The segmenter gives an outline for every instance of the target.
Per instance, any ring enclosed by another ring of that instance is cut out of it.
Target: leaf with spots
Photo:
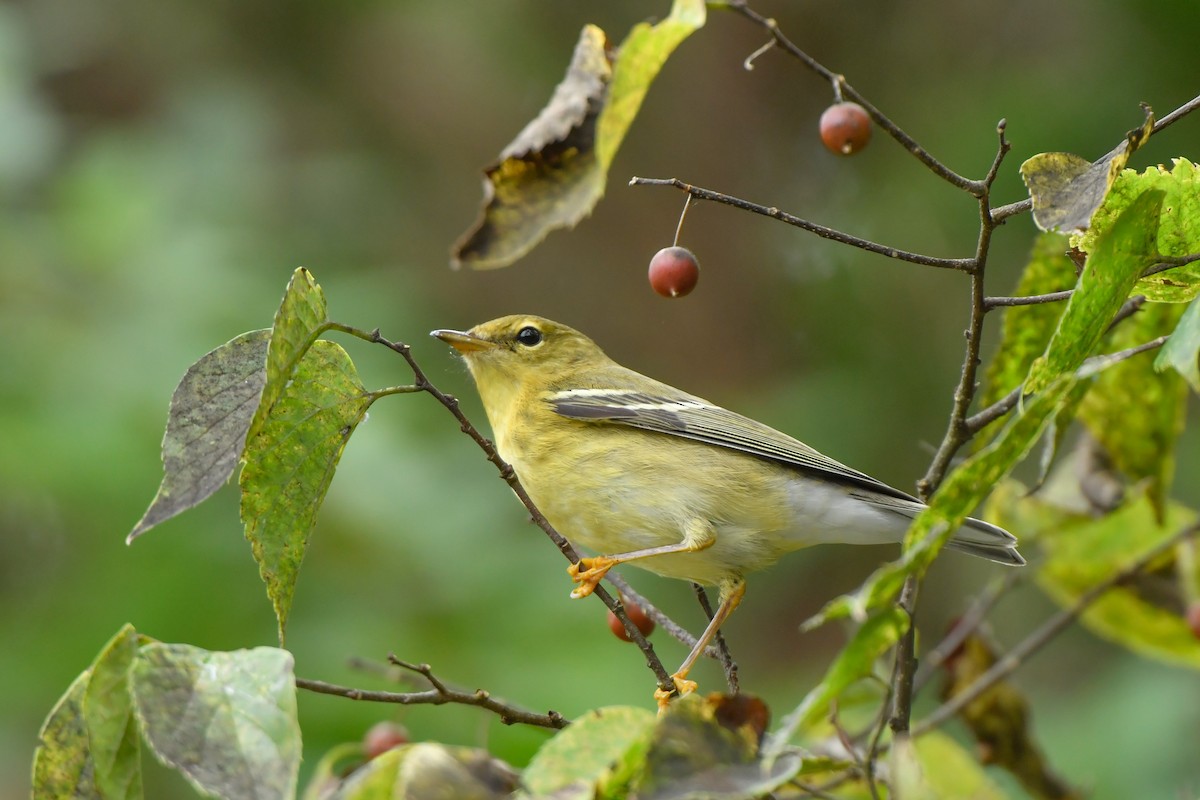
[[[240,481],[242,521],[277,617],[282,643],[298,574],[318,512],[348,439],[376,397],[364,388],[348,355],[337,343],[318,340],[307,350],[256,436],[247,444]]]
[[[1032,198],[1034,222],[1041,230],[1071,233],[1087,230],[1092,221],[1093,215],[1105,200],[1117,177],[1128,162],[1129,157],[1149,138],[1154,122],[1153,115],[1147,107],[1143,126],[1126,133],[1126,139],[1110,152],[1094,162],[1070,153],[1044,153],[1033,156],[1021,165],[1020,172]]]
[[[178,770],[202,793],[232,800],[271,800],[294,797],[301,754],[292,655],[286,651],[265,647],[228,652],[214,652],[183,644],[149,643],[140,648],[133,663],[131,676],[134,702],[142,733],[152,752],[164,764]]]
[[[657,24],[636,24],[614,55],[604,31],[592,24],[584,27],[567,73],[548,103],[502,152],[499,161],[485,170],[483,207],[480,217],[452,249],[451,266],[491,269],[510,265],[531,250],[552,230],[573,226],[589,214],[602,197],[610,165],[649,88],[669,56],[686,37],[706,23],[705,0],[675,0],[669,16]]]

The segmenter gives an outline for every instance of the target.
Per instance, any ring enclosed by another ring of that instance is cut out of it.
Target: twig
[[[908,614],[910,620],[907,630],[897,645],[891,690],[892,700],[892,711],[886,723],[895,737],[908,735],[913,693],[913,682],[918,664],[915,652],[915,637],[916,633],[915,608],[920,582],[916,575],[909,575],[906,579],[897,605]]]
[[[340,331],[372,343],[383,345],[402,356],[413,373],[416,387],[432,396],[458,420],[460,429],[476,443],[529,512],[531,519],[551,540],[571,563],[577,563],[580,557],[568,540],[558,533],[533,502],[520,482],[511,466],[502,459],[492,442],[482,435],[463,413],[456,398],[441,391],[430,381],[411,353],[411,347],[404,343],[390,341],[381,335],[378,328],[369,332],[333,321],[324,324],[324,329]],[[652,646],[629,619],[620,603],[603,586],[597,586],[594,593],[621,621],[630,637],[643,653],[647,665],[655,675],[659,687],[669,692],[677,692],[675,685]]]
[[[840,743],[852,759],[856,767],[866,778],[866,784],[872,800],[881,800],[874,778],[874,761],[863,754],[846,731],[839,718],[836,700],[833,700],[830,711],[830,720]]]
[[[637,592],[621,575],[614,571],[609,571],[604,579],[615,587],[621,595],[630,601],[635,603],[660,627],[667,633],[690,649],[696,645],[697,638],[659,609],[643,595]],[[720,655],[715,646],[710,645],[704,650],[704,655],[715,660],[720,660]]]
[[[985,307],[988,311],[998,307],[1009,307],[1042,304],[1057,302],[1067,299],[1076,291],[1072,288],[1065,290],[1036,295],[1022,296],[998,296],[985,298]],[[1165,257],[1158,263],[1146,270],[1140,277],[1144,278],[1200,260],[1200,252],[1179,257]]]
[[[919,691],[932,677],[941,666],[986,619],[995,605],[1021,578],[1021,572],[1007,569],[1000,578],[992,581],[982,594],[976,597],[969,607],[943,639],[931,650],[925,656],[914,680],[914,692]]]
[[[982,183],[984,188],[978,198],[980,226],[971,274],[971,307],[968,328],[965,333],[967,342],[960,379],[954,393],[952,410],[944,437],[925,475],[917,483],[918,495],[926,501],[943,479],[957,451],[972,435],[966,423],[968,410],[975,399],[984,320],[987,312],[985,302],[984,279],[992,234],[996,226],[990,207],[990,188],[998,173],[1000,164],[1011,148],[1005,137],[1005,123],[1002,119],[997,126],[998,146],[992,165]]]
[[[405,666],[422,675],[428,680],[433,688],[425,691],[407,692],[394,692],[358,689],[300,677],[295,678],[295,686],[312,692],[343,697],[351,700],[412,705],[430,705],[459,704],[479,707],[497,714],[504,725],[526,724],[544,728],[559,729],[566,727],[570,722],[554,710],[542,715],[496,700],[486,691],[465,692],[450,688],[434,677],[428,665],[409,665],[399,662],[399,666]]]
[[[1097,355],[1086,359],[1076,371],[1077,378],[1086,378],[1103,368],[1161,346],[1165,343],[1168,336],[1161,336],[1145,343],[1108,354]],[[1003,416],[1017,406],[1023,396],[1023,385],[1019,385],[999,400],[968,418],[965,423],[972,435],[995,420]]]
[[[694,198],[723,204],[778,220],[810,232],[827,239],[891,258],[925,266],[969,272],[973,269],[974,259],[936,257],[903,250],[867,240],[800,218],[774,207],[765,206],[719,192],[689,184],[677,178],[648,178],[633,176],[629,182],[629,186],[668,186],[682,190]]]
[[[1186,527],[1156,545],[1129,566],[1115,573],[1079,596],[1072,605],[1055,614],[981,675],[968,687],[951,698],[912,727],[912,736],[918,736],[941,725],[1001,680],[1008,676],[1070,624],[1107,591],[1130,580],[1165,553],[1182,541],[1200,532],[1200,522]]]
[[[1156,134],[1188,114],[1200,108],[1200,96],[1189,101],[1156,121],[1151,130],[1151,135]],[[1029,198],[992,209],[992,215],[998,224],[1002,224],[1007,218],[1023,213],[1028,213],[1032,208],[1032,201]]]
[[[775,20],[763,16],[750,8],[744,0],[735,0],[729,4],[731,9],[764,28],[780,47],[817,75],[839,87],[841,96],[861,105],[874,122],[937,176],[954,186],[979,197],[988,189],[982,182],[967,179],[943,164],[929,153],[904,131],[846,82],[843,76],[829,69],[804,52],[781,32]]]

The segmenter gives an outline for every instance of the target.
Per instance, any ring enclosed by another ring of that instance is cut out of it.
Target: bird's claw
[[[671,677],[675,687],[675,692],[665,690],[660,687],[655,690],[654,695],[658,708],[660,714],[665,712],[669,706],[671,699],[677,695],[681,697],[697,690],[698,684],[694,681],[690,680],[678,675],[672,675]]]
[[[611,568],[618,563],[615,559],[604,556],[589,558],[582,558],[576,563],[568,566],[568,572],[574,582],[579,584],[571,593],[572,599],[579,599],[592,594],[600,582]]]

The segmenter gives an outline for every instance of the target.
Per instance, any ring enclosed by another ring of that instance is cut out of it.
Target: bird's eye
[[[543,338],[541,331],[532,326],[526,326],[519,331],[516,336],[516,340],[523,345],[529,347],[535,346],[541,342]]]

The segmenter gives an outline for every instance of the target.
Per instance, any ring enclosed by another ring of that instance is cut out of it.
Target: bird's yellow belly
[[[597,554],[613,555],[681,542],[689,525],[698,520],[709,526],[716,539],[710,547],[695,552],[664,554],[629,562],[661,575],[713,585],[765,567],[799,545],[785,533],[788,522],[782,487],[760,460],[681,439],[666,439],[656,434],[646,434],[657,447],[649,450],[636,447],[643,437],[633,436],[634,448],[628,446],[629,437],[608,437],[613,445],[582,458],[566,458],[561,450],[546,448],[537,455],[510,450],[509,460],[533,501],[555,528],[569,540]],[[717,507],[716,498],[704,486],[727,486],[738,483],[737,502],[729,506],[729,492],[722,491],[726,507]],[[657,459],[665,443],[682,458]],[[696,481],[698,471],[705,474],[705,480]]]

